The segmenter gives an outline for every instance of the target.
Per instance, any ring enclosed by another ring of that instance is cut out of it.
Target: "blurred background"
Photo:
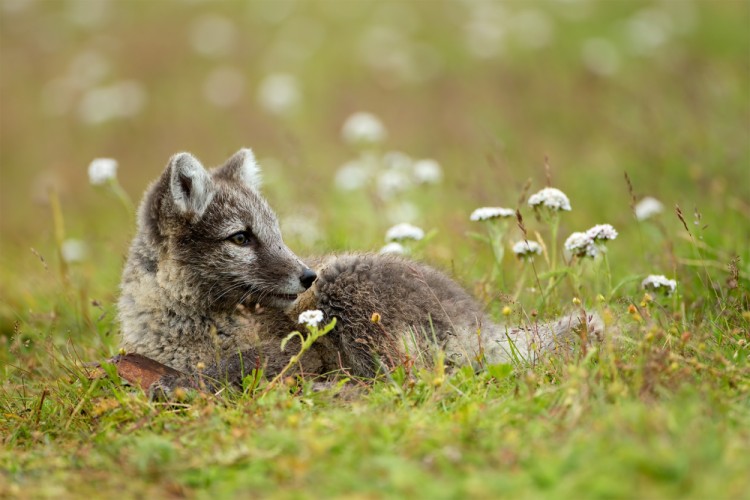
[[[91,185],[87,169],[94,158],[116,159],[118,181],[134,204],[174,153],[188,150],[209,166],[219,164],[241,147],[252,147],[264,170],[265,193],[280,217],[287,242],[300,255],[342,250],[379,250],[387,227],[407,221],[435,233],[416,255],[451,271],[471,288],[491,267],[491,256],[484,244],[466,236],[476,229],[468,216],[477,206],[525,206],[523,198],[549,181],[569,195],[574,210],[563,218],[560,238],[598,223],[612,223],[622,235],[610,248],[613,269],[676,274],[679,267],[665,250],[682,226],[672,212],[678,203],[722,261],[747,252],[750,230],[750,3],[744,0],[373,1],[228,1],[0,0],[0,329],[10,337],[20,320],[57,318],[61,302],[80,301],[80,321],[90,326],[106,315],[106,332],[111,331],[120,270],[134,229],[134,215],[110,187]],[[638,226],[632,212],[632,197],[654,196],[666,206],[656,229]],[[59,197],[64,229],[52,222],[51,191]],[[66,242],[67,276],[57,272],[58,241]],[[74,298],[60,298],[58,284],[67,279],[76,283]],[[524,207],[530,230],[544,231]],[[506,273],[513,273],[513,256],[506,256]]]

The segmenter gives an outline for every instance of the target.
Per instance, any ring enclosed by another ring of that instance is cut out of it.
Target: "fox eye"
[[[240,231],[226,238],[233,243],[239,246],[248,246],[251,241],[251,233],[248,231]]]

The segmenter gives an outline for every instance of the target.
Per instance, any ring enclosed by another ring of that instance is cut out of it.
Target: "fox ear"
[[[202,216],[214,195],[213,181],[208,173],[197,159],[189,153],[179,153],[171,158],[168,166],[169,174],[169,189],[174,205],[179,213],[197,219]]]
[[[251,148],[243,148],[236,152],[233,156],[229,158],[225,164],[216,171],[216,174],[223,177],[241,182],[251,188],[259,189],[261,184],[261,172]]]

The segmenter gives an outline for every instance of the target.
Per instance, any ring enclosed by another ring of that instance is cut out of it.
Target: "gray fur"
[[[213,198],[214,190],[211,178],[197,159],[188,153],[181,153],[174,156],[169,162],[170,178],[170,191],[173,199],[174,205],[178,212],[190,218],[200,218]]]
[[[251,149],[247,148],[241,149],[227,161],[223,169],[227,177],[242,183],[248,187],[257,190],[261,187],[261,172],[254,155]]]
[[[192,370],[198,362],[209,363],[256,344],[261,326],[257,317],[237,313],[241,303],[252,310],[256,305],[284,310],[304,288],[299,277],[308,269],[282,240],[275,214],[254,188],[236,180],[236,156],[225,165],[209,173],[190,155],[183,153],[172,158],[161,177],[147,190],[138,212],[138,228],[123,274],[119,304],[123,348],[149,357],[180,370]],[[227,240],[232,234],[249,229],[253,236],[250,246],[241,247]]]
[[[337,328],[318,341],[296,369],[306,373],[323,374],[342,369],[353,375],[369,377],[411,359],[429,365],[438,350],[444,350],[448,364],[481,366],[485,363],[531,361],[569,341],[584,324],[592,334],[602,330],[598,318],[571,315],[552,323],[520,328],[497,325],[486,316],[481,305],[444,273],[421,263],[390,255],[350,254],[324,257],[313,262],[318,278],[309,290],[300,281],[307,268],[284,244],[273,212],[258,191],[259,171],[251,151],[240,150],[221,167],[208,172],[188,153],[174,156],[161,177],[147,190],[139,210],[139,225],[122,278],[119,314],[122,326],[122,347],[191,374],[201,363],[207,367],[205,376],[237,382],[254,367],[264,365],[268,375],[278,373],[300,346],[295,341],[282,353],[279,342],[292,330],[303,328],[295,324],[298,313],[307,309],[321,309],[327,322],[336,317]],[[238,246],[226,239],[233,234],[248,229],[254,235],[250,246]],[[381,319],[373,323],[373,313]]]

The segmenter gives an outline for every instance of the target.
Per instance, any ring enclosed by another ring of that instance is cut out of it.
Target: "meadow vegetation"
[[[426,2],[117,2],[1,0],[0,13],[0,497],[129,496],[398,497],[747,498],[750,487],[750,165],[750,6],[746,0]],[[607,325],[607,340],[536,362],[447,370],[440,360],[430,369],[408,361],[376,381],[342,379],[323,389],[312,378],[248,379],[245,388],[213,395],[189,394],[175,403],[154,402],[113,374],[92,379],[85,362],[105,360],[118,352],[116,304],[120,271],[134,230],[134,203],[174,152],[189,150],[208,165],[218,163],[244,145],[253,148],[264,171],[264,192],[278,213],[286,242],[298,255],[381,250],[387,229],[404,222],[391,236],[418,236],[387,247],[444,269],[482,301],[498,321],[529,325],[584,308],[598,313]],[[533,196],[547,186],[560,189],[571,204],[545,205]]]

